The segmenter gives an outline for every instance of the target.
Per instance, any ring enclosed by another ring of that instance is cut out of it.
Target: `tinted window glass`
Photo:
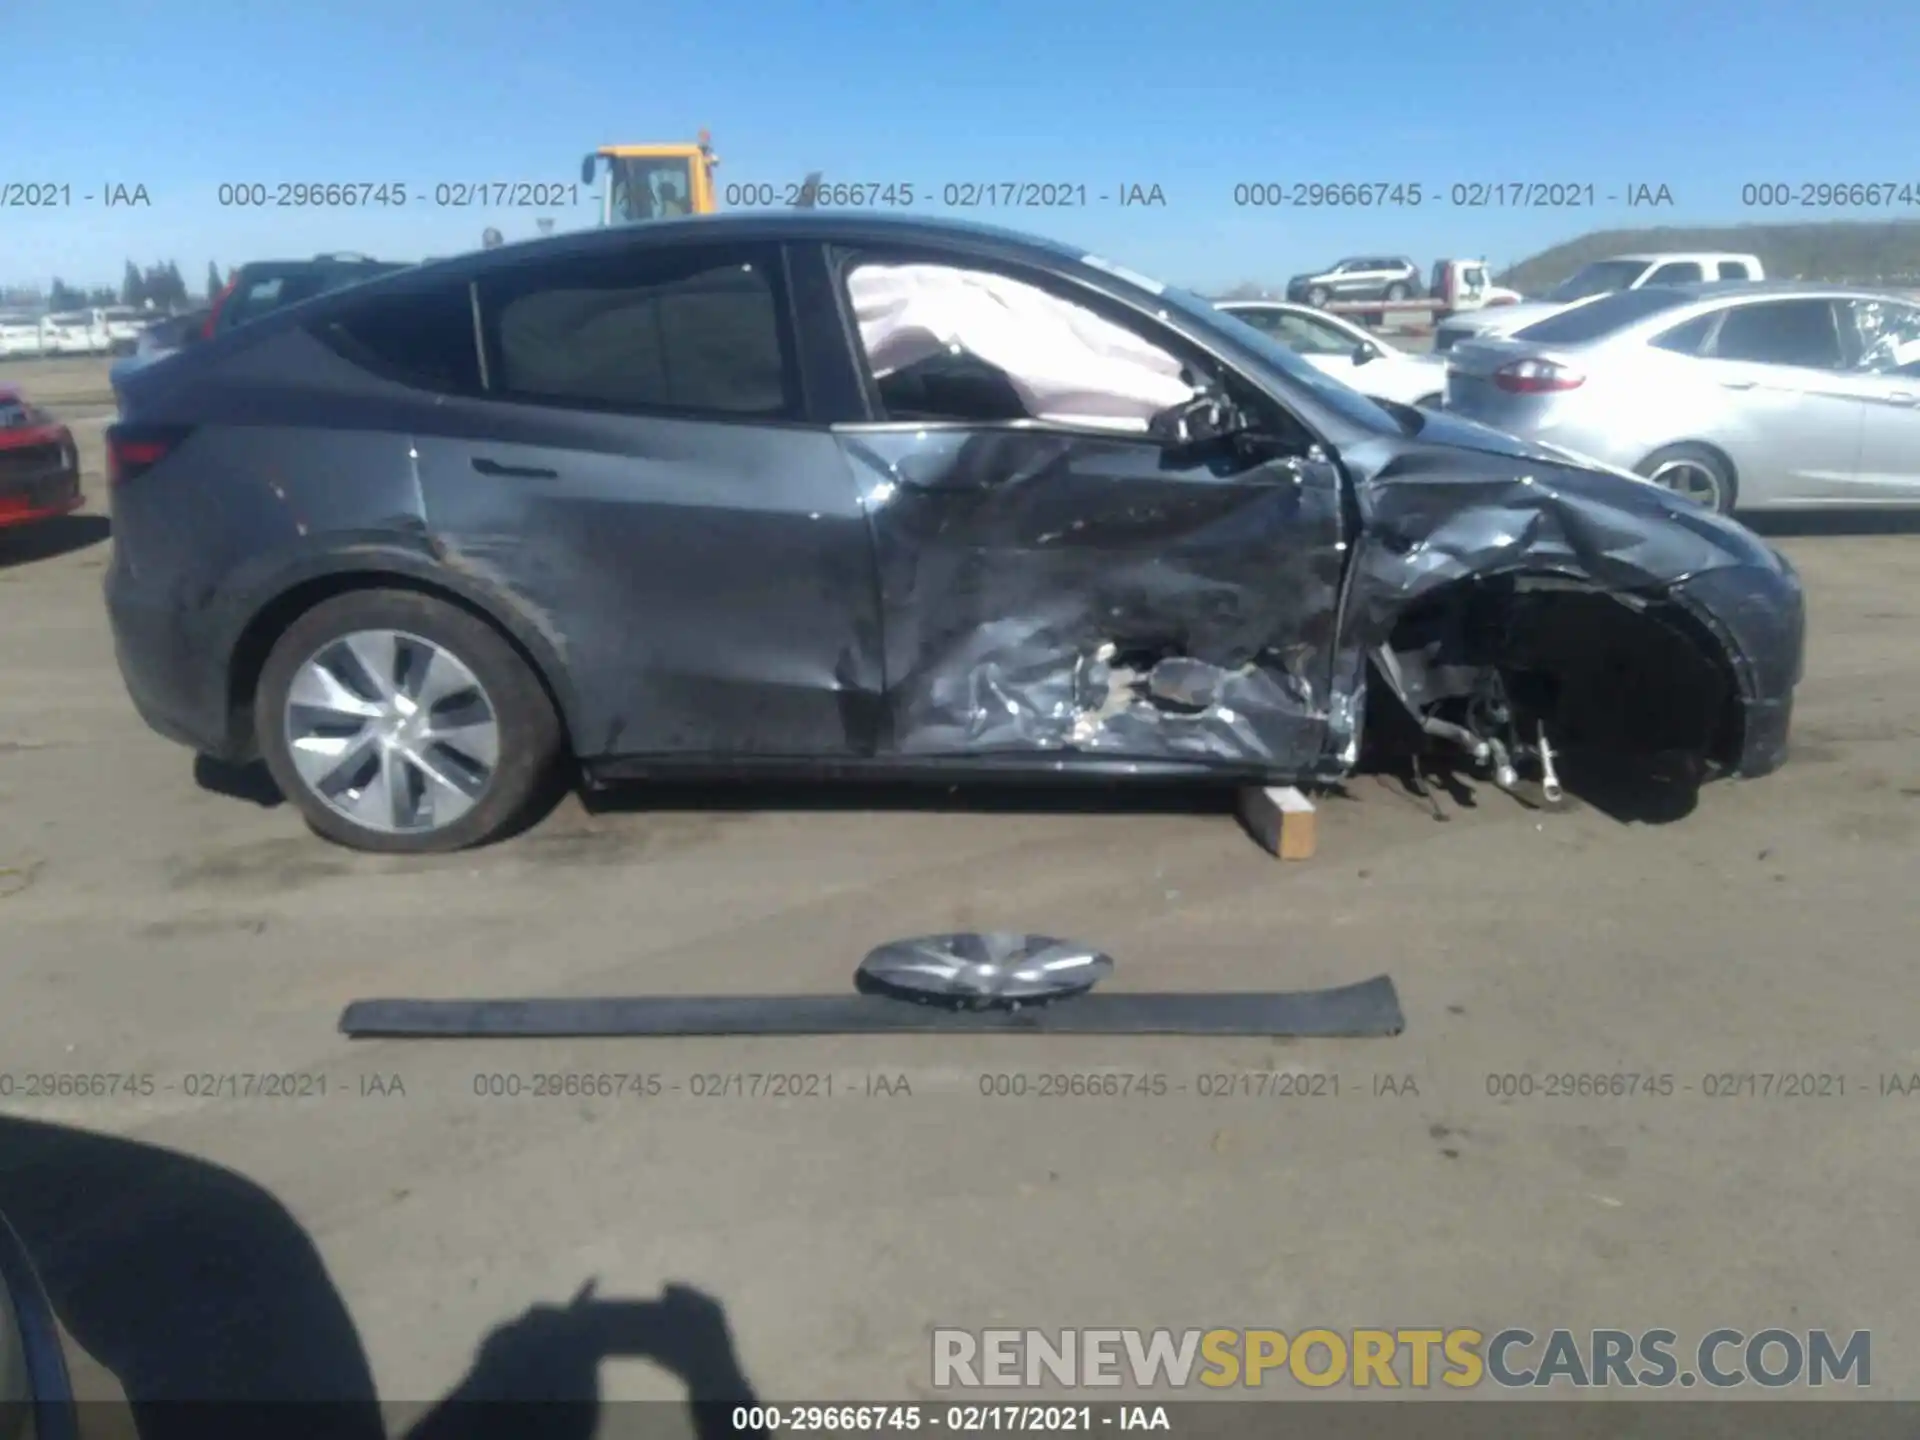
[[[1646,281],[1650,285],[1670,285],[1701,282],[1704,277],[1701,265],[1696,262],[1673,262],[1659,266]]]
[[[415,294],[385,296],[324,318],[313,327],[316,334],[345,358],[379,376],[439,392],[474,393],[481,388],[469,287],[456,283]]]
[[[1744,281],[1750,279],[1750,273],[1746,264],[1742,262],[1732,261],[1721,261],[1717,267],[1717,278],[1724,280]]]
[[[520,267],[482,285],[491,389],[531,399],[617,408],[652,408],[738,415],[777,416],[793,409],[791,376],[783,355],[778,299],[771,255],[757,251],[722,254],[704,246],[692,253],[640,249],[609,258],[572,259]]]
[[[1718,318],[1716,313],[1709,312],[1664,332],[1651,342],[1654,346],[1681,354],[1697,355],[1712,329],[1714,321]]]
[[[1690,297],[1663,289],[1640,289],[1613,293],[1537,322],[1516,332],[1514,338],[1524,341],[1548,344],[1576,344],[1594,340],[1665,310],[1690,303]]]
[[[1816,368],[1839,368],[1843,359],[1831,301],[1808,298],[1742,306],[1728,312],[1715,339],[1714,356],[1721,359]]]

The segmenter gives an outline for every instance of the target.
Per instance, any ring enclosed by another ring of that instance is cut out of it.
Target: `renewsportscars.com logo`
[[[1866,1389],[1871,1383],[1871,1333],[1771,1328],[1749,1333],[1732,1328],[1710,1331],[1689,1348],[1671,1330],[1555,1329],[1538,1334],[1517,1326],[1492,1333],[1460,1327],[1282,1331],[1258,1329],[933,1330],[932,1384],[939,1389],[1014,1388],[1254,1388],[1288,1383],[1318,1390],[1341,1386],[1360,1389],[1605,1388],[1849,1386]]]

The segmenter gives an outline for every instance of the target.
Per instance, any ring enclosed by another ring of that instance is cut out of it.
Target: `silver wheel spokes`
[[[286,734],[294,767],[309,789],[342,816],[368,829],[387,833],[442,829],[472,809],[491,780],[499,759],[499,725],[490,701],[474,672],[453,654],[424,638],[393,630],[355,631],[323,648],[297,670],[286,704]]]
[[[1679,459],[1666,462],[1655,469],[1650,479],[1709,509],[1719,509],[1721,497],[1720,478],[1708,467],[1694,460]]]

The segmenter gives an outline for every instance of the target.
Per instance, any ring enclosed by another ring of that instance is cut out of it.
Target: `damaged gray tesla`
[[[227,762],[260,757],[320,834],[367,850],[444,850],[486,841],[521,823],[568,763],[594,784],[684,774],[1303,781],[1336,779],[1358,762],[1363,720],[1385,708],[1506,779],[1568,747],[1692,754],[1723,773],[1762,774],[1782,763],[1803,641],[1802,589],[1785,560],[1742,527],[1633,476],[1460,421],[1365,399],[1207,302],[1071,249],[979,226],[784,211],[675,221],[539,240],[416,268],[275,315],[126,378],[109,447],[115,547],[106,589],[121,670],[138,711],[161,733]]]

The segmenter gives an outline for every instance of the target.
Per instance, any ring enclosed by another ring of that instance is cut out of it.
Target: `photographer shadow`
[[[696,1289],[670,1284],[658,1300],[605,1300],[588,1283],[565,1305],[535,1305],[487,1335],[459,1386],[431,1405],[382,1406],[358,1331],[312,1240],[289,1211],[264,1188],[226,1168],[154,1145],[0,1114],[0,1209],[23,1240],[73,1351],[68,1358],[82,1402],[108,1401],[127,1421],[110,1432],[152,1440],[250,1431],[328,1440],[389,1440],[389,1423],[402,1423],[406,1440],[477,1440],[532,1435],[587,1440],[601,1428],[600,1363],[610,1359],[648,1359],[677,1377],[687,1390],[687,1433],[701,1440],[756,1433],[733,1426],[736,1408],[755,1404],[720,1303]],[[95,1368],[111,1375],[109,1388],[82,1383]]]

